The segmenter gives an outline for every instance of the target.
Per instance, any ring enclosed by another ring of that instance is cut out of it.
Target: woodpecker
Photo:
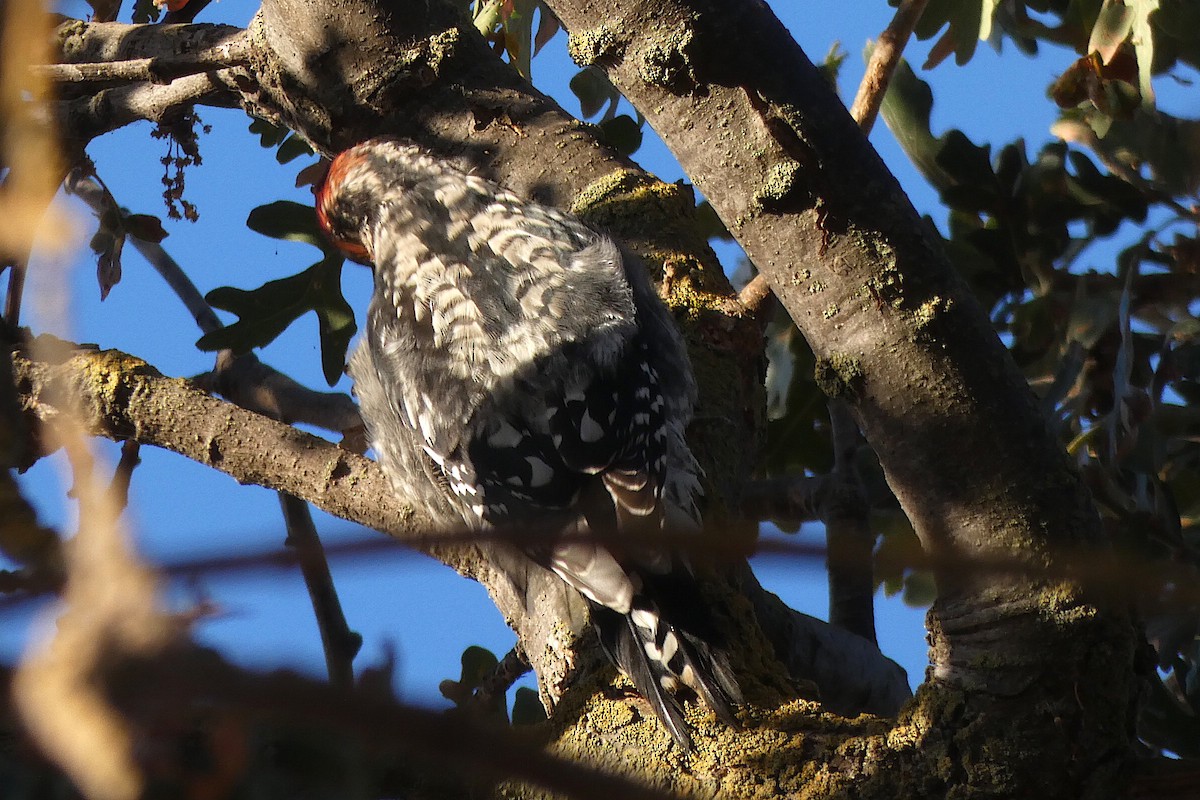
[[[374,284],[365,333],[349,364],[372,447],[397,494],[440,524],[481,530],[525,524],[557,533],[520,544],[528,555],[586,597],[603,652],[625,673],[684,751],[692,747],[680,700],[696,696],[728,725],[737,726],[732,707],[742,699],[715,626],[686,558],[665,545],[662,532],[699,527],[700,470],[684,439],[696,390],[682,337],[637,260],[572,215],[529,201],[402,140],[373,139],[343,152],[334,160],[317,197],[318,220],[333,241],[351,257],[374,267]]]

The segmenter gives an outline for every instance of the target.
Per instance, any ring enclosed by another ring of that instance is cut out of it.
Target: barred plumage
[[[675,690],[692,691],[730,725],[740,692],[719,650],[721,643],[685,559],[655,542],[660,531],[698,525],[699,469],[683,438],[696,393],[682,339],[640,267],[613,243],[568,214],[531,202],[403,142],[379,138],[349,149],[335,160],[318,198],[318,216],[331,237],[356,258],[375,264],[375,286],[363,340],[349,365],[378,460],[399,494],[443,524],[479,527],[529,520],[571,535],[528,543],[526,552],[587,597],[605,653],[629,676],[682,747],[691,745]]]

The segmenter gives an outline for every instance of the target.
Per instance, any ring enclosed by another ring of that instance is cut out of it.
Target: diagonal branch
[[[865,133],[869,133],[872,129],[884,97],[907,43],[929,0],[903,0],[889,25],[881,34],[873,49],[865,73],[850,110],[851,115]]]

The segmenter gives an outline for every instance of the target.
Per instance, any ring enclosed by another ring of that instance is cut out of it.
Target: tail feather
[[[677,691],[694,694],[709,707],[722,722],[732,727],[740,726],[733,712],[733,705],[741,700],[740,691],[729,667],[704,641],[672,625],[660,613],[656,605],[644,595],[636,595],[630,613],[625,615],[592,603],[593,618],[602,647],[611,661],[627,675],[639,693],[650,703],[656,714],[683,750],[692,750],[692,740]]]

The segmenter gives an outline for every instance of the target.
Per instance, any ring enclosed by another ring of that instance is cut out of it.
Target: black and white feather
[[[364,339],[349,363],[373,446],[397,492],[439,522],[485,527],[528,521],[563,531],[562,540],[540,538],[525,549],[588,599],[604,651],[627,674],[682,747],[691,747],[677,692],[694,693],[730,725],[739,689],[720,652],[721,642],[685,560],[662,546],[658,533],[698,525],[699,469],[683,438],[696,393],[682,337],[639,266],[612,242],[569,214],[528,201],[404,142],[382,139],[360,144],[337,157],[318,199],[318,216],[331,237],[352,255],[374,265],[375,283]]]

